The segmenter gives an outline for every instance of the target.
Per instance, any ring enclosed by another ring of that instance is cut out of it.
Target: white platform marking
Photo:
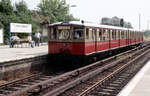
[[[124,88],[117,96],[128,96],[131,92],[133,89],[142,78],[146,72],[150,67],[150,61],[148,61],[148,62],[136,75]]]

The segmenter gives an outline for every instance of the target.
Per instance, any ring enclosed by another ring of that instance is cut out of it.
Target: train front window
[[[57,33],[56,28],[52,28],[54,29],[51,29],[50,35],[50,39],[53,40],[55,40],[57,35]]]
[[[83,28],[74,28],[73,35],[73,39],[83,39]]]
[[[57,38],[61,39],[65,39],[65,40],[69,39],[70,35],[69,30],[59,30],[59,37]]]

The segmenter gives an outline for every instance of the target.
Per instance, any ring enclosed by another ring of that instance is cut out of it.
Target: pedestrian
[[[17,42],[17,40],[21,39],[19,37],[14,35],[14,36],[11,37],[11,45],[12,49]]]
[[[35,38],[35,46],[39,46],[40,42],[40,38],[41,34],[38,32],[34,34],[36,35],[34,36]]]
[[[30,46],[31,44],[32,49],[34,46],[34,41],[33,41],[30,33],[27,38],[28,40]]]

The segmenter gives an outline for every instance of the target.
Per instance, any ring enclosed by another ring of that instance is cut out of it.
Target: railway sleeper
[[[115,91],[116,88],[115,87],[105,86],[101,86],[101,88],[103,88],[114,89]]]
[[[15,87],[11,87],[16,90],[16,91],[21,89],[23,88]]]
[[[105,92],[110,92],[115,91],[110,89],[105,88],[101,90]]]
[[[121,90],[117,90],[119,89],[117,88],[112,89],[108,87],[107,88],[103,88],[98,91],[104,92],[108,92],[112,94],[114,94],[115,92],[115,94],[119,92]]]
[[[8,87],[6,90],[6,88],[3,90],[15,91],[17,90],[12,87]]]
[[[116,94],[114,94],[107,92],[95,92],[91,95],[96,96],[116,96]]]
[[[13,92],[9,90],[3,90],[2,94],[9,94]],[[1,91],[2,91],[2,90],[1,89]]]

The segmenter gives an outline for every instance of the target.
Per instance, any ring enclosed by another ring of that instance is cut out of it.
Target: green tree
[[[28,9],[27,4],[23,1],[16,3],[14,7],[11,4],[10,0],[1,0],[0,3],[0,27],[4,27],[4,43],[7,44],[9,43],[9,24],[12,23],[19,23],[32,24],[33,32],[34,33],[38,30],[40,29],[40,25],[41,21],[33,17],[32,15],[34,12]],[[20,36],[18,37],[24,38],[28,35],[26,34],[16,34]]]
[[[14,15],[13,6],[11,5],[11,1],[9,0],[1,0],[0,3],[0,18],[1,26],[5,27],[4,28],[4,43],[7,44],[8,44],[9,40],[9,24],[11,20],[11,17]]]
[[[13,13],[13,6],[11,5],[11,1],[9,0],[1,0],[0,5],[0,12],[7,15],[12,15]]]
[[[12,18],[12,22],[17,23],[18,23],[32,24],[32,33],[34,33],[40,30],[40,26],[41,20],[36,18],[34,18],[33,13],[34,15],[35,11],[32,11],[28,9],[26,2],[22,1],[19,2],[15,4],[15,10],[16,8],[15,12],[15,16]],[[20,37],[25,38],[27,34],[23,34],[25,35],[20,35]]]
[[[2,22],[1,22],[3,15],[4,14],[0,13],[0,28],[4,27],[3,26]]]
[[[50,23],[52,23],[60,21],[68,21],[75,20],[75,19],[72,15],[70,16],[68,11],[69,11],[68,7],[66,3],[66,0],[41,0],[43,1],[39,4],[38,8],[39,6],[39,13],[44,16],[48,16],[50,19]]]
[[[0,21],[0,28],[3,28],[3,25]]]
[[[20,2],[15,4],[16,10],[17,12],[26,13],[29,11],[29,10],[25,1],[20,1]]]

